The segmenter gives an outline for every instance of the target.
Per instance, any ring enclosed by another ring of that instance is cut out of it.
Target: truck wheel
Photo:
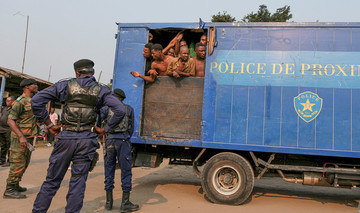
[[[204,189],[206,196],[211,202],[218,203],[236,205],[240,205],[247,201],[252,192],[254,185],[254,177],[253,170],[250,164],[246,159],[241,156],[237,154],[228,152],[224,152],[216,155],[211,158],[205,165],[202,173],[201,180],[202,188]]]

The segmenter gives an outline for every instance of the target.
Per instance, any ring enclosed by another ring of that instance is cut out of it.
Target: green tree
[[[290,6],[285,5],[284,7],[280,8],[277,9],[275,13],[271,14],[268,10],[266,5],[260,5],[257,13],[252,12],[244,17],[242,20],[244,22],[285,22],[290,19],[292,18],[292,14],[290,12]]]
[[[286,22],[286,21],[291,19],[292,18],[292,14],[290,12],[290,6],[286,6],[288,5],[285,6],[281,8],[278,8],[274,14],[272,16],[272,22]]]
[[[217,13],[219,14],[213,15],[212,16],[211,22],[234,22],[236,21],[235,17],[233,17],[229,14],[227,14],[227,11],[223,11],[222,14],[219,12]]]

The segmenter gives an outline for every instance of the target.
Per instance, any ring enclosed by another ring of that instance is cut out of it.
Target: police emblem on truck
[[[323,101],[323,99],[321,98],[316,94],[312,92],[308,91],[302,93],[295,97],[294,98],[294,104],[295,110],[299,117],[303,119],[304,121],[308,123],[315,119],[319,114],[321,112]]]

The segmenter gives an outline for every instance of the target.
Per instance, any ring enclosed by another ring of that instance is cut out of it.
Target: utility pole
[[[100,82],[101,77],[102,73],[102,71],[100,71],[99,76],[97,81]]]
[[[23,60],[22,69],[22,74],[24,71],[24,66],[25,60],[26,50],[27,42],[28,30],[29,20],[29,16],[27,16],[27,20],[26,33],[25,41],[24,52]]]
[[[48,82],[50,82],[51,70],[51,66],[50,66],[48,78]]]

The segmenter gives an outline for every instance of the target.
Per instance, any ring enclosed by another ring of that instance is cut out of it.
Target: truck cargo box
[[[193,165],[194,172],[201,178],[201,183],[208,200],[216,203],[231,204],[243,204],[251,194],[254,184],[254,179],[275,173],[285,181],[310,185],[341,187],[360,187],[360,172],[358,160],[360,156],[360,67],[360,23],[201,23],[156,23],[152,24],[140,23],[118,24],[117,41],[113,80],[113,88],[122,88],[127,96],[125,102],[135,109],[135,131],[132,137],[134,156],[140,156],[134,165],[144,165],[157,166],[165,156],[174,164]],[[133,77],[129,71],[136,71],[144,75],[145,63],[142,53],[144,46],[148,41],[149,31],[155,36],[153,42],[166,46],[173,37],[182,32],[189,43],[198,42],[201,35],[206,34],[208,39],[205,69],[205,77],[184,77],[177,79],[167,76],[160,76],[152,83],[146,83],[143,79]],[[202,170],[197,169],[199,165],[204,165]]]

